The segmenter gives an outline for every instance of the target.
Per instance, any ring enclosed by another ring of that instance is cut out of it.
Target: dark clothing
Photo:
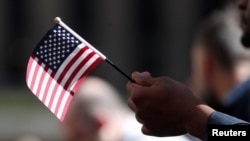
[[[215,111],[215,112],[212,113],[209,118],[207,122],[207,126],[212,125],[241,125],[246,126],[244,125],[249,126],[250,124],[250,123],[237,118],[231,116],[220,112]],[[207,131],[205,135],[205,139],[203,140],[208,141],[208,137],[209,139],[208,134],[211,134]],[[208,130],[208,127],[207,129]]]
[[[207,124],[210,125],[226,125],[241,124],[250,124],[247,122],[242,120],[231,116],[220,112],[215,111],[217,112],[213,112],[209,118]]]
[[[208,125],[234,125],[238,124],[249,125],[250,117],[250,80],[249,80],[244,83],[237,86],[231,91],[225,99],[223,103],[222,102],[223,107],[222,112],[217,112],[212,113],[207,122]],[[207,135],[206,133],[206,138],[205,138],[207,141]],[[223,114],[226,113],[228,114]]]
[[[249,80],[244,83],[237,86],[231,91],[229,93],[222,104],[223,108],[224,109],[220,110],[222,112],[230,115],[241,119],[246,121],[250,122],[250,80]]]

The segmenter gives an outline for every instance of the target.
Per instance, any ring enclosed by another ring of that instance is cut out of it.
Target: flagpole
[[[55,23],[60,25],[66,29],[77,38],[82,42],[85,44],[91,49],[95,52],[104,60],[119,72],[124,76],[130,81],[135,83],[135,81],[125,73],[111,61],[103,54],[98,50],[95,48],[89,43],[80,36],[74,31],[63,22],[60,17],[56,17],[54,20]]]
[[[135,83],[135,81],[125,73],[111,61],[107,58],[104,60],[113,67],[124,76],[130,81],[134,83]]]

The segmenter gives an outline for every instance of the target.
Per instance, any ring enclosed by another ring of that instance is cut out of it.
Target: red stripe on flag
[[[97,53],[91,52],[77,67],[73,72],[65,84],[64,88],[65,87],[67,90],[69,88],[71,83],[72,83],[72,81],[74,78],[79,72],[84,65]]]
[[[53,77],[54,79],[55,74],[53,71],[50,75],[49,80],[48,78],[48,83],[42,85],[46,85],[46,86],[43,98],[42,97],[42,101],[45,105],[46,98],[47,100],[48,93],[50,86],[52,83]],[[48,106],[47,104],[46,106]]]
[[[58,118],[62,121],[63,121],[67,112],[71,102],[73,98],[73,95],[69,95],[69,96],[65,105],[64,106],[63,112],[61,116],[61,117]],[[57,114],[58,114],[58,113],[57,112]]]
[[[82,82],[91,71],[93,69],[95,69],[93,68],[97,66],[96,65],[100,63],[103,59],[100,57],[98,57],[88,68],[82,75],[78,81],[77,81],[75,86],[73,87],[71,92],[70,92],[71,94],[67,100],[66,104],[61,106],[63,106],[64,106],[61,118],[60,120],[63,121],[64,118],[67,112],[67,110],[73,96],[72,92],[73,93],[75,93],[79,87]],[[57,108],[55,113],[57,116],[58,112],[58,111],[60,107],[60,106],[58,107]],[[62,102],[61,100],[60,102]],[[59,104],[61,105],[61,103]]]
[[[53,104],[56,94],[56,90],[57,92],[58,90],[59,85],[61,85],[61,82],[65,76],[68,72],[69,70],[72,66],[77,60],[77,58],[78,60],[80,56],[81,58],[81,56],[88,48],[86,45],[85,47],[78,51],[77,53],[70,61],[64,69],[62,73],[60,75],[58,79],[57,81],[56,79],[57,84],[53,90],[52,94],[48,107],[51,108]],[[63,87],[64,90],[63,91],[67,90],[67,87],[64,85],[60,86]]]
[[[36,93],[37,97],[39,97],[41,93],[41,89],[43,85],[45,77],[46,73],[47,74],[48,69],[46,66],[42,72],[41,79],[40,79],[37,91],[37,95]]]
[[[42,65],[41,61],[38,61],[37,63],[37,61],[33,59],[32,63],[35,62],[36,63],[35,70],[34,70],[32,79],[31,83],[30,88],[34,93],[36,96],[36,93],[34,91],[34,86],[36,85],[35,80],[36,82],[36,76],[39,70],[41,63]]]
[[[61,82],[65,75],[72,66],[72,63],[73,65],[75,61],[76,63],[76,60],[89,48],[86,46],[80,50],[70,61],[67,65],[64,70],[61,74],[57,81],[59,82],[57,83],[61,83]]]
[[[45,65],[43,72],[42,73],[42,77],[41,75],[42,79],[39,83],[39,85],[37,93],[37,97],[42,101],[43,98],[45,94],[45,89],[47,85],[49,79],[48,79],[50,77],[47,77],[47,79],[46,78],[45,80],[46,76],[50,76],[49,72],[49,68],[46,66]]]
[[[72,90],[69,90],[70,85],[72,82],[72,81],[77,74],[78,74],[81,69],[86,63],[88,61],[96,54],[95,52],[91,52],[77,67],[72,73],[71,75],[65,84],[64,89],[65,87],[65,91],[69,91],[69,92]],[[60,96],[57,103],[55,113],[57,114],[62,101],[62,97],[63,98],[65,94],[64,90],[60,95]]]
[[[28,79],[29,81],[31,68],[33,62],[34,56],[31,56],[29,59],[26,73],[26,82],[28,85]],[[29,87],[30,87],[30,86],[29,85]]]
[[[96,66],[98,64],[103,60],[101,57],[97,57],[99,58],[94,62],[93,63],[85,72],[81,77],[76,83],[76,84],[72,89],[73,93],[75,93],[78,89],[80,85],[85,78]]]

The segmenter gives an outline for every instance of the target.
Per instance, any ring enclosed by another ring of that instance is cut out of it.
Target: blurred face
[[[250,47],[250,0],[237,0],[237,4],[239,8],[241,11],[241,26],[243,30],[242,42],[244,46],[249,47]]]
[[[79,115],[81,114],[80,110],[76,107],[71,107],[70,111],[67,115],[64,121],[64,133],[67,141],[98,141],[98,132],[99,128],[96,122],[87,115],[85,116]]]
[[[196,95],[199,97],[200,97],[209,105],[214,107],[215,108],[219,108],[218,105],[217,99],[218,95],[214,90],[213,85],[211,85],[213,79],[210,73],[209,75],[208,72],[206,69],[208,69],[210,64],[208,62],[209,59],[208,54],[204,48],[203,49],[203,44],[200,44],[196,43],[193,48],[191,54],[192,71],[191,78],[192,79],[191,88],[195,94]]]
[[[73,121],[69,124],[67,126],[65,130],[65,133],[67,141],[97,141],[98,135],[96,130],[95,130],[87,124],[81,124],[81,122],[76,120],[77,121]]]
[[[205,89],[205,83],[204,85],[205,80],[203,70],[203,65],[205,53],[201,46],[201,44],[195,44],[193,48],[191,54],[192,74],[191,73],[192,85],[192,89],[197,96],[201,96],[201,92]]]

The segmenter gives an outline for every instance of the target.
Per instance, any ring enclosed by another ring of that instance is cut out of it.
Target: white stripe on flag
[[[89,49],[87,49],[74,63],[70,68],[63,79],[61,83],[61,85],[63,85],[64,86],[68,79],[69,79],[73,72],[85,58],[89,56],[88,55],[93,51]]]
[[[28,82],[27,82],[29,87],[31,87],[32,80],[34,76],[34,72],[38,62],[38,61],[35,57],[35,61],[33,58],[29,58],[32,59],[32,64],[30,69],[28,73],[29,73],[28,76]]]
[[[44,69],[45,66],[42,62],[41,66],[36,66],[39,67],[38,72],[34,72],[36,73],[35,82],[35,84],[33,88],[34,95],[35,93],[37,95],[38,94],[37,89],[38,91],[38,86],[40,85],[40,81],[42,74],[42,73]]]
[[[69,88],[64,88],[65,84],[70,77],[74,77],[75,76],[71,76],[73,72],[79,65],[79,64],[93,51],[89,49],[85,51],[81,56],[81,57],[78,58],[70,68],[65,75],[65,76],[60,84],[63,87],[59,87],[59,89],[57,89],[54,100],[52,103],[53,103],[51,108],[52,112],[54,112],[56,108],[56,106],[58,102],[59,96],[60,96],[63,89],[67,89],[66,90]]]
[[[42,85],[40,92],[39,98],[42,102],[42,100],[44,96],[45,90],[47,85],[50,85],[48,84],[49,78],[52,76],[50,76],[52,72],[51,68],[50,70],[49,68],[47,72],[44,71],[45,75],[45,77],[43,81],[40,85]]]
[[[49,85],[50,85],[45,101],[45,105],[48,106],[49,106],[49,103],[50,101],[53,89],[51,88],[54,88],[57,83],[55,80],[56,79],[51,78],[51,82],[52,81]],[[51,109],[49,107],[47,108]]]
[[[59,80],[58,79],[62,73],[64,70],[65,72],[65,68],[67,65],[72,59],[80,50],[86,46],[86,45],[82,43],[83,44],[79,44],[74,50],[66,59],[61,65],[57,71],[54,78],[55,80]]]
[[[52,95],[54,90],[57,90],[55,89],[56,87],[56,83],[55,83],[59,78],[61,75],[64,70],[65,72],[65,68],[67,65],[71,60],[77,53],[78,52],[84,47],[85,47],[85,44],[80,44],[80,46],[79,44],[77,48],[76,46],[76,48],[66,59],[61,65],[56,73],[54,77],[54,80],[51,81],[53,81],[51,85],[50,86],[45,102],[45,105],[49,105]]]
[[[98,54],[96,54],[90,58],[88,62],[86,62],[86,63],[81,69],[77,75],[75,76],[73,80],[69,86],[69,89],[72,91],[76,84],[77,80],[81,79],[80,78],[92,64],[96,62],[95,61],[100,57]]]
[[[70,82],[73,83],[80,78],[82,74],[84,74],[87,69],[100,57],[96,54],[90,59],[89,60],[82,68],[75,77],[74,80],[74,81]],[[62,116],[63,111],[65,107],[64,107],[68,98],[70,94],[68,93],[66,93],[63,97],[62,101],[60,101],[62,102],[57,104],[60,104],[59,109],[57,116],[60,117]],[[67,90],[67,91],[71,91],[69,90],[71,89]],[[70,84],[71,87],[72,84]],[[72,86],[71,88],[73,88]]]

